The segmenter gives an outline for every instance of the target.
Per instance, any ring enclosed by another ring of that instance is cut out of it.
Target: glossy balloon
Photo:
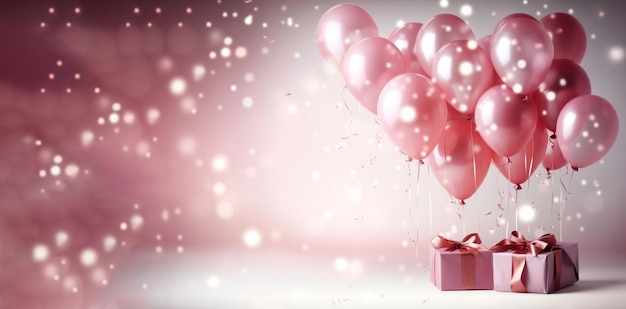
[[[498,154],[505,157],[513,155],[527,143],[531,138],[537,124],[537,111],[534,103],[525,96],[514,93],[512,90],[504,85],[500,85],[491,87],[482,95],[477,104],[474,117],[478,132],[490,148]]]
[[[373,19],[365,10],[358,6],[353,4],[340,4],[331,8],[323,14],[318,23],[316,31],[316,43],[319,50],[323,57],[328,61],[339,67],[345,53],[351,45],[364,38],[380,35],[378,29]]]
[[[536,22],[539,23],[537,19],[530,15],[523,13],[515,13],[507,15],[500,20],[498,22],[494,28],[493,33],[497,32],[504,24],[510,20],[517,18],[525,18]]]
[[[537,125],[530,140],[517,152],[508,158],[497,154],[493,154],[493,162],[499,170],[511,183],[519,185],[527,181],[541,163],[545,155],[548,142],[548,138],[546,128],[540,125]]]
[[[545,155],[542,161],[542,164],[548,171],[553,170],[557,170],[561,168],[567,164],[567,162],[562,153],[559,145],[557,139],[549,139],[548,144]]]
[[[534,19],[522,17],[507,19],[491,37],[490,55],[494,68],[502,80],[516,93],[529,94],[536,90],[548,72],[554,56],[554,51],[551,39],[543,26]]]
[[[399,49],[402,54],[406,64],[407,72],[410,72],[422,74],[426,74],[424,70],[421,66],[414,51],[415,43],[418,31],[422,27],[422,23],[406,23],[406,24],[395,29],[389,36],[389,40]]]
[[[585,54],[587,45],[586,33],[583,26],[575,17],[570,14],[562,13],[553,13],[544,17],[540,21],[551,37],[554,47],[554,59],[568,59],[580,64]]]
[[[392,78],[406,71],[404,59],[402,55],[395,45],[385,38],[379,37],[370,37],[362,40],[352,45],[346,53],[342,62],[342,73],[346,86],[355,98],[364,106],[373,113],[376,114],[378,99],[379,94],[387,82]]]
[[[585,71],[577,64],[571,60],[567,59],[555,59],[550,68],[540,87],[541,90],[546,99],[538,101],[537,107],[540,112],[540,116],[548,129],[554,132],[556,129],[556,123],[560,112],[565,105],[572,99],[580,95],[591,94],[591,83]]]
[[[422,75],[414,73],[405,73],[395,77],[389,81],[380,94],[378,105],[378,115],[383,128],[390,138],[402,152],[414,159],[421,160],[428,156],[437,143],[445,125],[447,114],[446,103],[437,87],[427,78]]]
[[[457,16],[450,14],[440,14],[435,16],[423,24],[417,35],[416,42],[414,51],[422,67],[430,76],[432,67],[432,63],[436,54],[440,48],[449,43],[456,40],[476,40],[473,31],[465,21]]]
[[[582,95],[570,101],[562,110],[558,118],[556,132],[558,143],[565,158],[572,167],[577,168],[584,168],[600,160],[612,147],[616,141],[619,128],[619,122],[617,114],[613,107],[608,101],[601,97],[594,95]]]
[[[447,123],[436,147],[429,157],[429,163],[437,180],[447,191],[451,195],[460,200],[464,200],[472,196],[480,186],[486,177],[491,161],[491,151],[474,128],[474,123],[470,120],[455,120]]]
[[[473,114],[477,102],[483,92],[492,86],[493,72],[492,65],[488,55],[474,40],[456,40],[442,47],[437,53],[433,61],[432,76],[442,92],[445,96],[447,102],[458,111],[464,114]]]

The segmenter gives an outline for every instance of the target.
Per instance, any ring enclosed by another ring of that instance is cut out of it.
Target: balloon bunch
[[[472,196],[485,178],[492,162],[509,181],[518,186],[528,180],[541,162],[547,170],[556,170],[569,163],[574,170],[588,166],[601,159],[615,143],[619,125],[616,111],[607,100],[591,94],[590,80],[580,64],[586,49],[586,35],[583,26],[573,16],[563,13],[553,13],[538,20],[529,15],[519,13],[506,16],[498,22],[492,33],[478,40],[465,20],[451,14],[439,14],[424,23],[408,23],[396,29],[386,38],[381,36],[373,19],[364,9],[352,4],[340,4],[328,10],[320,19],[316,33],[316,43],[324,58],[338,67],[349,91],[365,108],[377,115],[384,130],[403,153],[416,160],[428,159],[437,179],[452,196],[462,201]]]

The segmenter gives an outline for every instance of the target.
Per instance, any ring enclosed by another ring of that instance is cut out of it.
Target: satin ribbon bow
[[[482,241],[477,233],[472,233],[465,236],[461,242],[448,239],[443,234],[439,233],[432,241],[433,246],[437,249],[445,248],[445,251],[453,251],[458,250],[461,252],[468,252],[474,255],[478,255],[481,249],[487,249],[481,245]]]
[[[531,253],[534,257],[543,252],[547,252],[552,251],[557,241],[554,234],[545,234],[539,238],[531,241],[526,239],[519,231],[513,231],[508,239],[504,239],[499,242],[490,248],[489,250],[495,252],[513,251],[513,253],[520,254],[526,254]]]
[[[556,244],[556,237],[552,234],[545,234],[536,240],[529,241],[525,239],[523,235],[517,231],[513,231],[508,239],[503,239],[488,250],[495,252],[511,251],[514,253],[512,257],[511,291],[516,292],[528,292],[523,282],[524,270],[526,266],[525,255],[529,253],[536,257],[539,253],[553,251]],[[560,284],[561,266],[560,259],[556,264],[556,269],[555,278],[557,288]],[[560,250],[557,255],[559,259],[561,258]]]

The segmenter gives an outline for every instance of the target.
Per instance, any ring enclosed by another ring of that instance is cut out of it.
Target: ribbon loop
[[[448,239],[440,232],[432,241],[433,246],[437,249],[445,248],[447,252],[448,251],[453,251],[458,250],[462,252],[468,252],[474,255],[478,255],[481,249],[487,249],[481,245],[482,241],[477,233],[472,233],[465,236],[461,242],[453,240]]]
[[[526,254],[531,253],[534,257],[543,252],[551,252],[556,244],[556,237],[552,234],[546,234],[535,240],[529,241],[518,231],[512,231],[510,238],[502,240],[490,248],[491,251],[496,252],[512,251],[517,254]]]

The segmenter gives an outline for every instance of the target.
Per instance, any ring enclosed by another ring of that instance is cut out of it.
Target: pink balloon
[[[519,185],[527,181],[541,163],[545,155],[548,142],[548,138],[545,126],[537,125],[530,140],[517,152],[513,155],[508,157],[501,156],[494,153],[493,158],[494,164],[499,170],[511,183]]]
[[[553,170],[557,170],[565,166],[567,162],[564,157],[561,151],[557,139],[549,139],[548,146],[545,155],[543,159],[542,164],[548,171]]]
[[[537,124],[537,111],[534,103],[525,96],[514,93],[507,85],[492,86],[482,95],[477,104],[474,116],[476,124],[477,130],[483,139],[492,150],[498,154],[505,157],[513,155],[521,149],[530,139]]]
[[[537,106],[540,112],[540,116],[543,120],[547,128],[551,131],[556,131],[556,124],[558,116],[563,107],[572,99],[580,95],[591,94],[591,83],[585,71],[576,63],[568,59],[555,59],[550,68],[540,87],[541,90],[546,99],[539,101]]]
[[[487,53],[478,45],[476,41],[461,40],[457,40],[443,46],[437,53],[433,61],[432,76],[444,95],[447,102],[458,111],[465,114],[473,114],[477,101],[484,92],[492,86],[493,71],[491,62]]]
[[[540,21],[550,35],[554,46],[554,59],[568,59],[577,63],[581,62],[586,51],[587,42],[585,30],[581,24],[576,18],[569,14],[563,13],[553,13],[542,18]]]
[[[438,50],[445,45],[456,40],[476,40],[473,31],[465,21],[457,16],[450,14],[439,14],[427,21],[421,28],[418,33],[414,50],[422,67],[430,76],[432,67],[432,63]]]
[[[353,4],[340,4],[331,8],[323,14],[318,23],[316,31],[316,43],[319,50],[323,57],[328,61],[339,67],[343,58],[345,53],[351,45],[364,38],[380,35],[378,29],[373,19],[365,10],[358,6]]]
[[[619,128],[619,122],[617,114],[613,107],[608,101],[601,97],[594,95],[582,95],[572,100],[564,106],[557,120],[556,134],[558,143],[565,158],[574,169],[586,167],[600,160],[612,147],[616,141]]]
[[[429,157],[429,163],[439,183],[454,197],[462,201],[472,196],[485,179],[491,162],[491,151],[487,145],[476,131],[472,120],[455,120],[447,123],[437,145]]]
[[[504,24],[510,20],[517,18],[525,18],[536,22],[539,23],[537,19],[530,15],[523,13],[514,13],[504,17],[500,20],[498,22],[494,28],[494,29],[493,33],[497,32]]]
[[[399,49],[402,54],[406,64],[407,72],[411,72],[425,75],[426,74],[413,51],[418,31],[422,28],[422,23],[408,23],[395,29],[389,36],[389,40]]]
[[[375,114],[377,109],[378,97],[385,84],[393,77],[402,73],[406,72],[405,63],[401,53],[389,40],[381,37],[368,37],[352,45],[346,53],[342,62],[342,74],[347,87],[356,99],[371,112]]]
[[[546,75],[552,62],[554,53],[552,42],[548,34],[541,24],[534,19],[530,19],[525,17],[520,17],[506,20],[492,36],[490,50],[491,60],[496,71],[505,84],[512,88],[515,93],[529,94],[536,90]]]
[[[382,126],[392,140],[402,152],[414,159],[421,160],[428,156],[437,143],[445,125],[447,114],[446,104],[440,92],[430,79],[415,73],[404,73],[393,78],[384,87],[379,97],[378,106],[378,115]]]

